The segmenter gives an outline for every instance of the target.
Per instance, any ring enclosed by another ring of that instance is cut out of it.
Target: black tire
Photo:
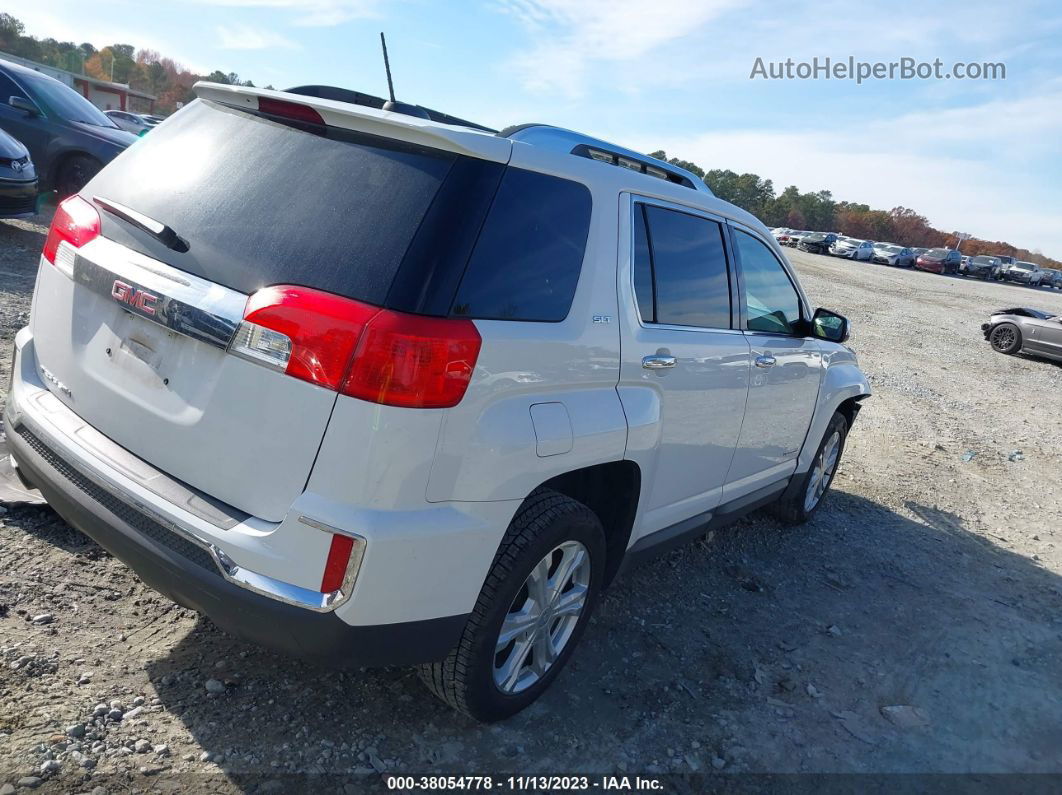
[[[803,524],[811,518],[823,503],[839,467],[843,454],[848,428],[847,420],[841,413],[835,412],[829,422],[818,447],[811,467],[792,482],[781,498],[772,508],[773,512],[783,523],[791,525]],[[807,504],[807,494],[816,470],[816,466],[822,457],[824,450],[836,432],[839,437],[837,443],[838,448],[836,459],[816,502],[809,508]]]
[[[993,328],[989,336],[989,340],[994,350],[1002,354],[1011,355],[1016,353],[1022,348],[1022,335],[1020,329],[1013,323],[1001,323]]]
[[[492,722],[506,718],[529,706],[548,688],[566,664],[584,631],[601,589],[605,562],[605,539],[599,517],[583,504],[550,489],[542,488],[531,494],[520,508],[506,532],[459,643],[441,662],[422,665],[419,669],[421,679],[434,694],[455,709],[481,721]],[[556,659],[539,679],[522,691],[511,694],[503,692],[495,683],[494,668],[498,652],[495,647],[504,621],[516,598],[524,592],[525,582],[537,564],[559,545],[567,541],[579,541],[588,551],[590,573],[587,597],[574,629]]]
[[[60,168],[56,184],[57,191],[61,200],[80,191],[102,167],[102,163],[94,158],[86,155],[75,155],[66,159]]]

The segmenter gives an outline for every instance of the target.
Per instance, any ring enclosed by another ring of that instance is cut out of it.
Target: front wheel
[[[65,160],[60,169],[56,185],[60,200],[76,193],[101,170],[102,164],[94,158],[84,155],[75,155]]]
[[[811,466],[807,472],[797,477],[774,507],[775,514],[786,524],[800,524],[808,521],[819,507],[832,483],[840,462],[843,451],[848,429],[847,419],[837,411],[830,419]]]
[[[529,496],[510,524],[458,645],[442,661],[421,666],[419,675],[431,691],[452,707],[480,721],[493,722],[510,716],[530,705],[550,686],[570,657],[586,625],[602,584],[605,559],[604,533],[597,515],[583,504],[550,489],[539,489]]]
[[[1022,339],[1021,332],[1016,325],[1009,323],[1000,323],[990,333],[989,340],[992,347],[997,352],[1010,355],[1018,352],[1022,345]]]

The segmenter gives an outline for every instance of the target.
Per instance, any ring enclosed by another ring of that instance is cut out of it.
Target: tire
[[[96,159],[86,155],[74,155],[63,162],[58,175],[56,186],[59,198],[63,199],[78,192],[102,168],[102,164]]]
[[[568,661],[586,626],[602,585],[605,560],[605,536],[598,516],[581,503],[545,487],[532,493],[520,508],[506,532],[460,640],[443,661],[419,666],[420,678],[434,694],[455,709],[479,721],[492,722],[506,718],[529,706],[549,687]],[[520,615],[535,608],[533,576],[545,562],[554,578],[561,564],[578,558],[579,551],[584,553],[584,566],[572,566],[572,573],[555,586],[546,581],[540,599],[551,590],[558,596],[580,592],[585,595],[578,613],[530,626],[503,647],[498,647],[503,626],[509,618],[511,631],[516,631]],[[551,650],[556,659],[543,666],[544,650]],[[548,647],[542,641],[544,628],[547,633]]]
[[[1000,323],[991,330],[989,340],[992,347],[997,352],[1008,355],[1016,354],[1022,348],[1022,335],[1020,330],[1014,323]]]
[[[848,422],[841,413],[835,412],[829,422],[815,454],[812,465],[807,472],[799,475],[773,507],[773,512],[784,524],[795,525],[802,524],[808,521],[820,507],[834,479],[842,457],[848,429]],[[812,501],[809,492],[813,487],[817,492],[817,496]],[[826,463],[825,477],[817,476]]]

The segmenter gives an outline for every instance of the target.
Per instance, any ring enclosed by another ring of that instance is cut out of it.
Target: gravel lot
[[[1062,411],[1062,366],[1030,358],[995,355],[981,339],[979,325],[990,310],[1027,304],[1062,313],[1062,293],[909,272],[790,252],[812,299],[851,317],[856,348],[875,391],[855,426],[833,493],[812,524],[789,532],[759,515],[629,574],[607,594],[570,668],[540,703],[504,725],[480,727],[434,701],[409,669],[332,672],[277,657],[234,640],[144,587],[131,572],[43,507],[12,507],[0,515],[0,786],[34,776],[48,790],[282,791],[295,783],[285,773],[339,773],[353,778],[317,780],[354,791],[380,783],[378,772],[494,773],[637,772],[1062,772]],[[0,391],[8,378],[11,338],[26,320],[44,223],[0,222]]]

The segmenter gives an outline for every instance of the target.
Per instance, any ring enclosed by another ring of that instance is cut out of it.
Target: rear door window
[[[638,204],[635,209],[644,214],[646,244],[640,244],[638,212],[635,221],[635,289],[643,322],[707,328],[730,328],[731,306],[728,268],[721,224],[710,219],[656,206]]]
[[[563,320],[569,312],[580,274],[590,224],[591,200],[589,190],[582,183],[509,166],[503,177],[464,274],[452,308],[452,315],[486,319],[555,322]]]

